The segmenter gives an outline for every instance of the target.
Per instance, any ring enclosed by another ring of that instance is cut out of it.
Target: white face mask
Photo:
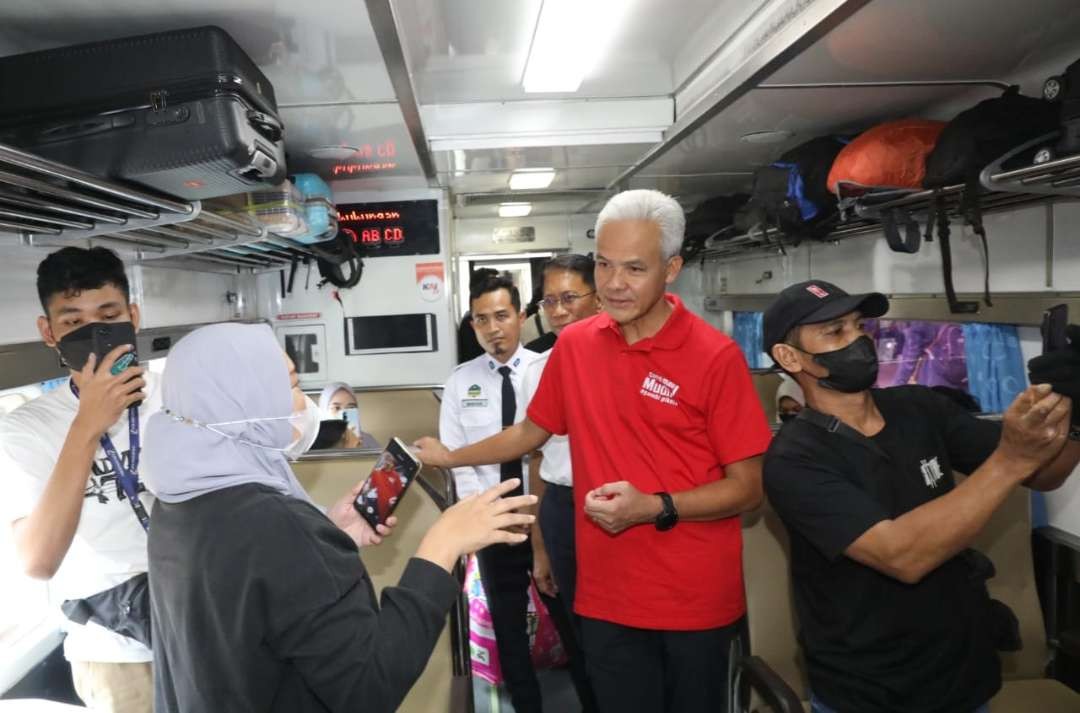
[[[205,429],[223,437],[253,447],[283,453],[292,460],[296,460],[311,448],[319,433],[320,419],[318,407],[306,394],[304,411],[294,412],[291,416],[244,419],[226,422],[204,423],[174,413],[168,409],[161,410],[177,421],[199,428]],[[288,420],[293,428],[298,434],[287,448],[278,448],[257,443],[219,429],[223,427],[274,420]]]
[[[292,460],[296,460],[310,449],[318,436],[321,419],[318,406],[311,398],[305,395],[305,409],[301,412],[294,413],[290,421],[293,428],[297,430],[299,434],[284,452]]]

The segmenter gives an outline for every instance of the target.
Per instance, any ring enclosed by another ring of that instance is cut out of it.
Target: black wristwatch
[[[672,498],[670,494],[665,492],[659,492],[654,494],[659,496],[662,502],[662,511],[657,517],[655,521],[655,526],[658,531],[666,531],[671,529],[677,524],[679,517]]]

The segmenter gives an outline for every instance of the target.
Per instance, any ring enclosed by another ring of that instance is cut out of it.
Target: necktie
[[[510,376],[511,368],[505,365],[500,367],[498,371],[502,377],[501,388],[502,422],[503,429],[512,426],[516,415],[516,396]],[[511,461],[500,464],[500,480],[505,481],[511,478],[522,478],[523,471],[521,459]],[[524,487],[520,486],[507,495],[507,497],[524,494]]]

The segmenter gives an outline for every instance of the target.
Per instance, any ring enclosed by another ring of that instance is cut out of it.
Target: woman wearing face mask
[[[146,435],[149,484],[158,495],[149,542],[155,654],[154,688],[156,713],[191,713],[207,711],[292,712],[362,709],[375,713],[394,711],[425,666],[460,587],[449,573],[461,555],[495,543],[521,543],[525,537],[505,529],[530,524],[534,518],[512,512],[536,502],[532,496],[500,499],[519,483],[514,479],[447,509],[426,535],[397,586],[385,589],[378,604],[353,540],[313,505],[289,468],[285,452],[296,438],[288,367],[270,329],[263,325],[219,324],[193,331],[172,349],[162,382],[164,410],[150,420]]]
[[[361,429],[357,397],[351,387],[343,382],[335,382],[326,386],[321,393],[318,405],[322,420],[345,420],[349,425],[340,441],[333,446],[339,448],[382,448],[381,444],[369,433]]]
[[[805,397],[802,389],[792,378],[785,376],[781,376],[781,382],[776,393],[776,410],[778,423],[786,423],[794,419],[805,406]]]

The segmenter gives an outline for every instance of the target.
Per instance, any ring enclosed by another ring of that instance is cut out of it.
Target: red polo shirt
[[[660,532],[650,525],[636,526],[612,537],[584,516],[584,494],[605,483],[626,480],[645,493],[684,491],[723,478],[725,465],[762,454],[769,444],[770,431],[744,359],[735,342],[686,309],[677,296],[665,296],[675,309],[658,334],[629,346],[615,321],[605,313],[569,326],[560,335],[527,413],[530,420],[551,433],[569,435],[574,483],[578,577],[575,610],[584,616],[639,628],[659,630],[701,630],[729,625],[745,613],[739,516],[708,522],[681,522],[671,531]]]

